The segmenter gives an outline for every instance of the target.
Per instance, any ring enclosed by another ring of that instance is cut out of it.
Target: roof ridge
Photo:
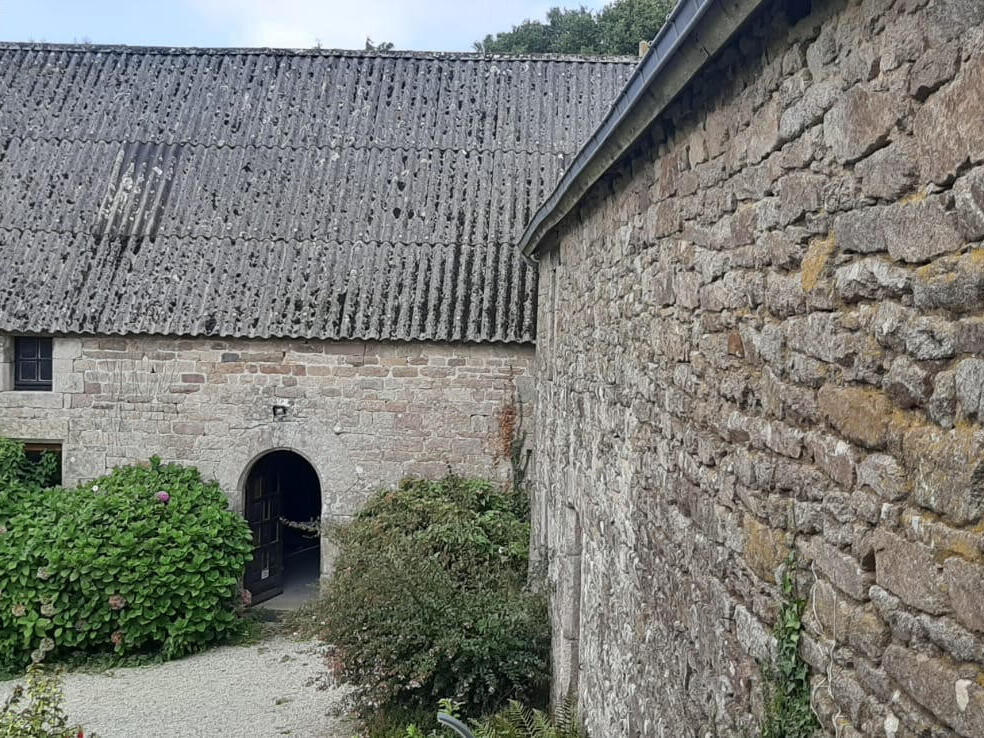
[[[454,60],[500,62],[551,61],[571,63],[636,64],[640,61],[636,56],[605,55],[572,55],[551,53],[531,54],[489,54],[482,52],[397,50],[383,51],[372,51],[318,48],[220,47],[145,46],[118,44],[92,44],[0,41],[0,50],[51,51],[60,51],[76,53],[127,53],[151,55],[229,56],[244,55],[295,56],[373,58],[405,58],[431,60],[449,59]]]

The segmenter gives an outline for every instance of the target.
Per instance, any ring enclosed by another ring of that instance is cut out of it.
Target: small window
[[[14,374],[14,389],[24,391],[48,391],[52,390],[53,369],[52,364],[52,338],[42,338],[15,337],[14,342],[15,355]]]
[[[61,470],[62,464],[62,445],[58,443],[48,443],[24,442],[25,456],[32,462],[44,470],[43,486],[48,487],[61,485],[62,480]]]

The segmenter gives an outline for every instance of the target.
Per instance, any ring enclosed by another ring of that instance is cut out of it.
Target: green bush
[[[454,697],[468,714],[485,714],[511,698],[542,702],[548,679],[549,628],[544,597],[525,591],[529,539],[528,500],[523,493],[499,488],[488,482],[449,476],[441,481],[404,480],[397,490],[378,493],[352,523],[333,532],[340,549],[335,571],[323,598],[307,616],[321,624],[323,637],[337,648],[340,675],[357,686],[358,704],[364,715],[428,709],[441,697]]]
[[[27,688],[17,684],[8,700],[0,707],[0,738],[87,738],[80,725],[69,725],[67,716],[62,707],[63,697],[58,677],[48,673],[35,665],[30,668],[27,675]],[[88,738],[96,738],[95,734],[89,733]]]
[[[112,651],[119,655],[158,650],[166,659],[179,656],[237,633],[240,621],[236,612],[238,581],[251,550],[251,535],[245,520],[228,509],[226,497],[215,483],[204,483],[196,470],[151,460],[149,468],[125,467],[75,489],[42,487],[15,444],[0,441],[0,667],[8,670],[77,651],[93,652]]]

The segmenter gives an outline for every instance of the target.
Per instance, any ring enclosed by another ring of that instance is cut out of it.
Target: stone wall
[[[66,484],[94,478],[118,465],[144,462],[152,455],[198,467],[205,477],[219,480],[237,510],[242,507],[242,485],[254,459],[273,449],[295,450],[312,463],[321,480],[323,518],[341,520],[356,511],[370,492],[408,475],[439,476],[448,471],[507,479],[510,462],[501,455],[500,411],[518,398],[528,405],[533,348],[520,346],[449,344],[151,338],[55,338],[53,392],[10,392],[11,337],[0,337],[0,373],[6,384],[0,387],[0,436],[63,443],[63,476]]]
[[[563,223],[541,256],[537,365],[535,541],[549,565],[557,694],[576,689],[592,736],[754,735],[762,708],[760,663],[770,657],[781,564],[796,550],[800,591],[808,600],[802,654],[811,666],[815,708],[831,736],[984,736],[984,158],[984,4],[976,0],[837,0],[767,4]]]

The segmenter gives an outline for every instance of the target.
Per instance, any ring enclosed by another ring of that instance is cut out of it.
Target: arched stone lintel
[[[363,484],[355,464],[351,462],[347,449],[331,427],[319,423],[274,422],[244,432],[216,468],[216,478],[230,497],[230,506],[240,514],[244,513],[244,487],[250,472],[259,460],[275,451],[289,451],[297,454],[311,465],[318,480],[321,498],[321,519],[323,524],[339,523],[350,518],[354,510],[338,509],[343,503],[343,492],[355,485]],[[337,553],[336,548],[329,536],[321,535],[321,575],[323,580],[330,576]]]

